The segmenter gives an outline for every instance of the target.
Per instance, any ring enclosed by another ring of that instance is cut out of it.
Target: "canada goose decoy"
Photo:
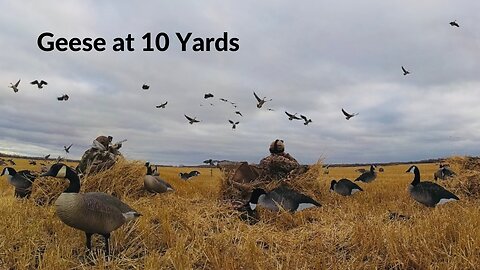
[[[42,80],[40,82],[37,80],[33,80],[35,81],[30,82],[30,84],[35,85],[37,85],[38,89],[42,89],[43,87],[43,85],[48,85],[48,83],[46,81]]]
[[[235,114],[239,115],[243,117],[242,113],[239,111],[235,111]]]
[[[15,84],[12,83],[11,82],[9,87],[12,88],[15,93],[17,93],[19,91],[18,87],[21,80],[20,78]]]
[[[403,75],[405,76],[411,73],[407,70],[402,66],[401,65],[402,72],[403,70]]]
[[[338,181],[334,180],[331,181],[330,190],[335,192],[343,196],[349,196],[355,194],[356,192],[363,191],[363,189],[348,179],[342,179]]]
[[[193,177],[200,175],[200,172],[195,170],[193,171],[191,171],[187,173],[180,172],[179,175],[181,179],[186,180],[187,180]]]
[[[102,192],[79,193],[80,189],[80,178],[74,170],[62,163],[58,163],[51,166],[47,173],[42,174],[42,176],[49,176],[59,178],[65,178],[69,180],[70,184],[58,198],[55,203],[57,215],[63,223],[76,229],[84,231],[86,236],[86,246],[89,251],[91,250],[91,236],[94,234],[99,234],[103,236],[105,241],[105,255],[109,256],[109,242],[110,234],[128,221],[137,218],[142,215],[117,198]]]
[[[231,120],[228,120],[231,125],[232,123],[232,129],[235,130],[237,125],[239,124],[239,121],[235,122]]]
[[[297,114],[298,113],[292,114],[291,114],[286,111],[285,110],[285,114],[289,117],[287,118],[291,121],[295,119],[296,120],[300,120],[302,119],[296,116]]]
[[[253,189],[250,199],[248,203],[251,210],[255,210],[258,205],[273,211],[278,211],[280,210],[279,206],[288,211],[293,212],[300,211],[312,207],[317,207],[322,205],[313,199],[286,186],[280,186],[267,193],[266,191],[260,188]]]
[[[165,101],[167,102],[160,104],[162,105],[157,105],[156,108],[161,108],[165,109],[165,108],[168,103],[168,101]]]
[[[15,196],[21,198],[26,198],[30,197],[32,184],[35,179],[35,176],[31,174],[28,170],[17,171],[13,168],[9,167],[5,167],[0,175],[1,176],[6,175],[9,183],[10,184],[15,187]]]
[[[456,27],[460,27],[458,23],[455,21],[457,20],[450,22],[449,24],[452,26]]]
[[[361,181],[365,183],[367,183],[371,182],[376,179],[377,174],[375,171],[375,165],[371,165],[370,168],[370,170],[363,173],[358,177],[354,180],[357,181]]]
[[[455,176],[457,174],[449,168],[449,166],[441,164],[439,168],[434,174],[434,179],[435,181],[439,179],[444,180]]]
[[[148,161],[145,165],[147,169],[146,176],[145,174],[144,181],[144,186],[147,191],[154,193],[164,193],[168,191],[172,191],[174,190],[171,185],[159,177],[158,172],[156,176],[153,170],[152,170],[150,165]]]
[[[304,120],[304,125],[309,125],[307,124],[312,123],[312,120],[307,118],[306,116],[302,115],[299,116]]]
[[[49,159],[51,155],[49,154],[43,157],[45,158],[43,159],[48,160]]]
[[[66,94],[63,95],[59,97],[57,97],[57,100],[60,101],[67,101],[69,98],[70,97]]]
[[[151,87],[149,85],[145,84],[143,84],[142,87],[143,90],[147,90]]]
[[[70,153],[70,151],[69,153],[70,149],[73,145],[74,144],[70,144],[67,148],[67,146],[64,146],[64,150],[67,154]]]
[[[209,93],[208,93],[204,95],[204,99],[212,98],[215,96],[213,94]]]
[[[268,101],[272,101],[272,99],[268,100],[267,101],[265,96],[263,99],[260,99],[256,93],[254,91],[253,93],[257,101],[257,108],[262,108],[263,105]]]
[[[346,120],[348,120],[353,117],[359,114],[359,113],[350,114],[348,113],[342,108],[342,112],[346,118]]]
[[[413,165],[405,172],[414,173],[414,178],[408,188],[411,197],[418,202],[426,206],[430,207],[434,207],[451,201],[456,201],[460,199],[455,195],[441,186],[435,183],[427,181],[420,182],[420,172],[417,166]]]
[[[200,121],[195,118],[197,117],[192,118],[186,115],[184,115],[185,117],[189,122],[189,124],[192,124],[200,122]]]

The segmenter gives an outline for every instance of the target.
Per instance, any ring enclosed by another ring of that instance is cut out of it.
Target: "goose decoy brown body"
[[[33,80],[35,81],[30,82],[30,84],[35,85],[37,85],[38,89],[42,89],[43,87],[43,85],[48,85],[48,83],[46,81],[42,80],[40,82],[37,80]]]
[[[439,179],[444,180],[454,177],[457,174],[449,168],[449,166],[444,165],[440,165],[440,167],[434,174],[434,179],[435,181]]]
[[[252,191],[250,199],[248,203],[251,210],[255,210],[258,205],[273,211],[278,211],[280,210],[279,206],[284,209],[293,212],[300,211],[308,208],[321,206],[321,204],[309,197],[290,188],[283,185],[278,187],[267,193],[266,191],[260,188],[257,188]]]
[[[19,79],[15,84],[12,83],[11,82],[9,87],[12,88],[15,93],[17,93],[19,91],[18,87],[21,80]]]
[[[339,181],[333,180],[331,181],[330,190],[335,192],[343,196],[349,196],[355,194],[356,192],[363,191],[363,189],[348,179],[340,179]]]
[[[418,202],[424,205],[429,207],[433,207],[452,201],[457,201],[460,199],[458,197],[438,184],[432,182],[426,181],[420,182],[420,171],[417,166],[413,165],[406,172],[414,173],[414,178],[408,188],[411,197]]]
[[[174,191],[174,190],[171,185],[159,177],[159,175],[154,175],[154,173],[148,161],[145,165],[147,169],[146,176],[145,174],[144,181],[144,186],[147,191],[154,193],[164,193],[170,191]]]
[[[1,176],[5,175],[7,177],[7,181],[15,188],[15,196],[21,198],[26,198],[30,197],[32,184],[36,177],[30,173],[31,172],[27,170],[17,171],[12,167],[5,167],[0,175]]]
[[[366,183],[372,182],[372,181],[376,179],[377,175],[377,174],[375,171],[375,165],[371,165],[370,168],[370,170],[363,173],[358,177],[354,180],[356,181],[360,181]]]
[[[138,218],[142,215],[117,198],[108,194],[100,192],[79,193],[80,189],[80,180],[77,174],[74,170],[62,163],[58,163],[51,166],[47,173],[41,175],[68,179],[70,183],[66,190],[59,196],[55,203],[56,211],[57,215],[63,223],[71,227],[84,231],[86,236],[86,248],[91,251],[91,236],[94,234],[99,234],[103,236],[105,241],[105,256],[109,255],[109,242],[110,234],[128,221]]]

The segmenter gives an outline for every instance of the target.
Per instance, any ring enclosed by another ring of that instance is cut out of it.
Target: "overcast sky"
[[[478,155],[480,136],[480,0],[451,1],[434,0],[344,1],[215,1],[21,1],[6,0],[0,2],[2,13],[0,20],[0,78],[0,152],[34,155],[63,155],[63,146],[74,143],[68,158],[79,158],[97,135],[112,135],[115,140],[128,139],[121,151],[129,158],[168,164],[197,164],[208,158],[257,162],[267,154],[270,142],[277,138],[285,140],[286,150],[303,163],[312,163],[321,158],[330,163],[405,161],[461,154]],[[104,52],[44,52],[37,47],[37,37],[46,30],[56,37],[103,37],[107,44]],[[191,41],[186,52],[182,51],[175,32],[203,38],[221,38],[226,31],[229,38],[238,38],[239,50],[234,52],[193,52]],[[167,51],[142,52],[145,42],[141,38],[147,32],[169,34],[170,45]],[[134,37],[134,52],[112,52],[113,38],[130,34]],[[289,121],[284,111],[306,115],[314,121],[306,127],[301,121]],[[261,109],[257,109],[253,91],[272,100]],[[28,83],[37,78],[49,83],[41,91]],[[347,122],[341,112],[341,108],[360,114]],[[202,122],[189,125],[183,114],[196,117]],[[21,78],[18,94],[7,86]],[[232,130],[229,120],[241,121],[236,130]],[[65,103],[55,99],[63,94],[71,96]],[[224,98],[237,103],[237,108],[218,99]],[[214,99],[203,100],[204,93],[214,93]],[[412,74],[404,76],[400,66],[405,66]],[[165,109],[154,108],[165,101],[169,101]],[[144,82],[151,86],[147,92],[141,89]],[[448,25],[456,19],[460,28]],[[238,108],[243,117],[234,114]]]

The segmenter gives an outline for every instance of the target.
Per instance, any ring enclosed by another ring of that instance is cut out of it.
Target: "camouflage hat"
[[[275,153],[283,153],[285,149],[284,143],[283,140],[281,140],[277,139],[270,144],[270,148],[269,149],[270,153],[274,154]]]
[[[104,148],[108,148],[110,141],[108,137],[104,136],[98,136],[95,140],[102,144],[104,146],[106,147]]]

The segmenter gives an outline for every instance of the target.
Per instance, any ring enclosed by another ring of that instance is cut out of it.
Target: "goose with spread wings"
[[[160,104],[162,105],[157,105],[156,108],[160,108],[165,109],[165,108],[168,103],[168,101],[165,101],[167,102]]]
[[[12,83],[11,82],[9,87],[12,88],[15,93],[17,93],[19,91],[18,87],[21,80],[20,78],[15,84]]]
[[[288,117],[289,120],[291,121],[295,119],[296,120],[301,120],[301,117],[300,119],[297,115],[296,117],[297,113],[294,114],[288,113],[286,110],[285,113]]]
[[[253,93],[257,101],[257,108],[262,108],[263,105],[267,102],[272,100],[273,99],[268,100],[267,101],[265,96],[263,99],[260,99],[258,95],[254,92]]]
[[[184,115],[185,117],[189,122],[189,124],[192,124],[200,122],[200,121],[196,119],[196,117],[193,118],[186,115]]]
[[[346,119],[347,120],[348,120],[353,117],[359,114],[359,113],[350,114],[348,113],[342,108],[342,113],[345,115]]]
[[[35,81],[30,82],[30,84],[35,85],[37,85],[38,89],[42,89],[43,87],[43,85],[48,85],[48,83],[46,81],[42,80],[40,82],[37,80],[33,80]]]

